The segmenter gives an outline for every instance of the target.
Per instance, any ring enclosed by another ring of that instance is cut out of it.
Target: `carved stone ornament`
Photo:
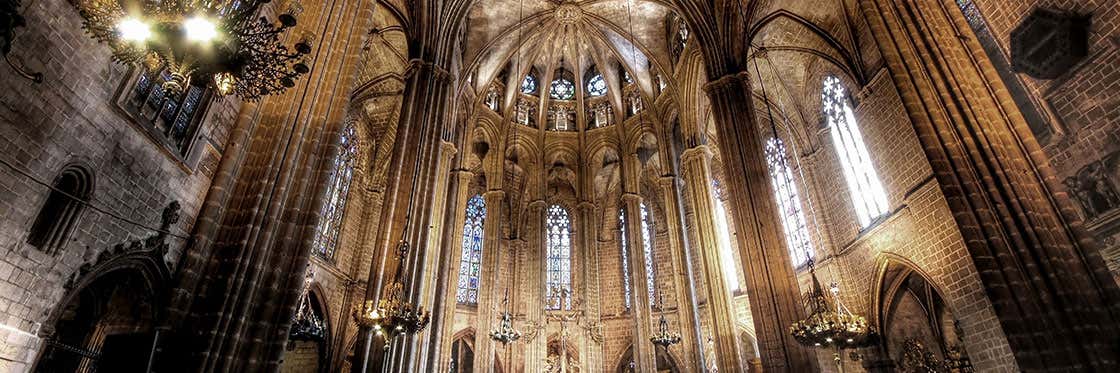
[[[1043,8],[1037,8],[1025,18],[1010,34],[1011,60],[1013,69],[1038,79],[1055,79],[1071,69],[1088,54],[1088,38],[1090,23],[1089,17]]]

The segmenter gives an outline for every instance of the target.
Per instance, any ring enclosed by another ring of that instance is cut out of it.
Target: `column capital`
[[[488,203],[494,200],[500,201],[505,196],[505,192],[502,190],[488,190],[482,194]]]
[[[642,198],[639,194],[630,192],[625,192],[627,193],[623,193],[621,197],[624,202],[628,202],[632,201],[636,203],[640,203],[642,202]]]
[[[740,89],[736,85],[744,84],[749,81],[749,73],[746,71],[739,71],[741,72],[730,73],[716,79],[710,81],[702,86],[703,89],[706,93],[711,94],[728,89]]]
[[[577,208],[581,210],[588,211],[593,211],[595,207],[595,203],[588,201],[582,201],[578,204]]]
[[[529,208],[539,208],[543,210],[547,205],[545,201],[541,199],[537,199],[530,202],[528,205]]]
[[[450,71],[440,66],[433,62],[424,61],[420,59],[412,59],[406,68],[404,76],[409,77],[413,74],[424,72],[430,72],[432,76],[435,80],[449,82],[452,80],[453,76]]]
[[[687,163],[691,162],[694,158],[702,157],[703,160],[708,161],[713,157],[713,153],[708,145],[702,144],[703,145],[698,145],[683,151],[680,156],[682,163]]]
[[[658,181],[660,186],[665,187],[671,187],[676,183],[678,179],[677,175],[671,174],[663,175],[659,177]]]
[[[456,153],[457,155],[458,150],[455,144],[451,142],[445,141],[441,141],[440,146],[440,150],[442,154],[451,159]]]

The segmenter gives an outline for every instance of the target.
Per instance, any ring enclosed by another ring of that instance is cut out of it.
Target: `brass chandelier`
[[[353,316],[359,327],[370,328],[377,336],[385,336],[384,349],[388,350],[393,340],[398,336],[415,334],[426,328],[430,321],[430,312],[425,310],[423,306],[415,306],[404,297],[401,275],[404,269],[404,263],[409,247],[408,242],[402,240],[398,245],[398,266],[394,281],[389,285],[387,297],[382,298],[375,304],[373,300],[366,300],[362,309],[355,309]]]
[[[833,347],[840,349],[865,347],[874,343],[877,339],[878,335],[875,329],[864,317],[852,313],[841,303],[839,295],[839,285],[835,282],[830,284],[829,291],[833,299],[829,299],[829,295],[823,291],[816,274],[813,261],[810,257],[808,263],[812,279],[812,288],[806,301],[811,312],[808,317],[791,325],[790,332],[796,341],[805,346],[826,348]]]
[[[522,335],[521,332],[513,327],[512,319],[512,315],[507,308],[503,310],[498,327],[493,330],[489,333],[490,338],[505,345],[507,345],[520,339]],[[502,302],[504,306],[508,307],[508,288]]]
[[[284,43],[288,30],[295,26],[302,8],[298,3],[285,1],[266,8],[272,0],[76,0],[75,5],[84,20],[82,26],[93,38],[110,46],[114,60],[124,63],[141,63],[152,72],[165,66],[171,77],[163,84],[163,89],[173,97],[181,93],[187,85],[210,86],[221,95],[233,94],[245,100],[254,101],[266,96],[280,93],[294,86],[296,79],[310,70],[304,59],[311,51],[312,33],[302,34],[290,49]],[[282,10],[273,22],[265,14]]]

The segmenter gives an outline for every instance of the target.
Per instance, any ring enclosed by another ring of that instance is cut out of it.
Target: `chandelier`
[[[650,341],[656,345],[667,348],[673,345],[681,342],[682,338],[679,333],[673,332],[669,329],[668,321],[662,312],[659,319],[658,331],[650,337]],[[664,306],[663,299],[663,295],[660,294],[660,287],[659,290],[658,310],[662,311]]]
[[[291,340],[321,341],[324,339],[326,332],[325,324],[321,318],[314,312],[310,297],[309,291],[313,276],[310,270],[307,277],[306,276],[302,294],[300,298],[298,310],[289,333]]]
[[[187,85],[210,86],[221,95],[233,94],[248,101],[255,101],[264,96],[276,94],[294,86],[296,78],[309,71],[304,57],[311,52],[312,34],[306,33],[300,36],[292,48],[284,45],[288,30],[295,26],[302,7],[294,1],[266,7],[272,0],[75,0],[75,4],[84,20],[83,28],[95,39],[110,46],[114,60],[124,63],[141,63],[151,71],[167,68],[170,78],[163,83],[163,89],[173,97],[181,93]],[[273,22],[262,14],[284,9]]]
[[[520,339],[522,333],[512,327],[512,315],[506,308],[502,313],[498,328],[491,331],[489,335],[491,339],[506,345]],[[502,302],[504,306],[508,304],[508,288]]]
[[[389,349],[391,341],[400,335],[412,335],[421,331],[430,323],[430,312],[425,310],[423,306],[415,306],[404,298],[403,285],[400,279],[406,254],[409,248],[407,241],[402,240],[398,246],[398,266],[395,277],[394,282],[389,285],[387,297],[383,298],[375,304],[373,300],[366,300],[362,309],[354,311],[354,318],[359,327],[370,328],[377,336],[386,336],[384,348]]]
[[[812,279],[812,288],[806,302],[811,314],[803,320],[794,323],[790,328],[790,332],[796,341],[803,345],[813,347],[834,347],[839,349],[865,347],[876,342],[878,336],[874,327],[863,317],[852,313],[841,303],[839,295],[839,285],[834,282],[830,284],[830,292],[835,302],[830,302],[829,295],[823,291],[816,275],[813,261],[810,257],[808,264]],[[834,303],[834,307],[829,304]]]

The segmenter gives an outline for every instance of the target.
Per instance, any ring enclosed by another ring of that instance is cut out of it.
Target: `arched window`
[[[653,247],[652,236],[654,235],[653,226],[649,212],[645,203],[643,201],[640,205],[641,224],[643,247],[643,252],[646,274],[647,290],[651,305],[656,304],[655,300],[656,286],[655,274],[656,266],[653,255]]]
[[[572,80],[571,73],[566,70],[557,70],[556,78],[552,82],[550,88],[550,98],[562,100],[570,100],[574,98],[575,92],[574,84]]]
[[[314,254],[324,259],[333,260],[335,250],[339,240],[343,216],[353,173],[355,158],[358,150],[356,132],[353,122],[349,122],[342,131],[340,137],[339,152],[336,157],[333,165],[334,169],[326,193],[326,200],[321,210],[320,219],[314,242]]]
[[[135,83],[130,89],[127,97],[122,97],[119,104],[134,120],[147,127],[168,146],[175,150],[181,156],[185,156],[201,122],[206,105],[211,95],[210,90],[202,86],[190,85],[185,86],[182,93],[174,97],[166,97],[162,84],[171,79],[171,71],[162,67],[156,72],[140,66]]]
[[[65,167],[55,180],[45,202],[40,209],[30,230],[27,242],[39,250],[52,254],[56,253],[65,243],[77,222],[93,188],[93,182],[92,173],[83,167],[75,165],[70,165]]]
[[[534,95],[537,91],[538,85],[536,76],[531,71],[524,79],[521,84],[521,92],[527,94]]]
[[[589,96],[596,97],[602,96],[606,95],[608,88],[605,80],[601,74],[596,71],[594,71],[587,83],[586,89]]]
[[[713,181],[713,185],[715,213],[714,219],[719,239],[719,249],[724,278],[729,290],[733,292],[740,288],[740,282],[738,276],[736,256],[733,251],[733,245],[731,241],[731,235],[729,227],[729,216],[721,199],[722,191],[718,183]]]
[[[561,309],[561,299],[563,299],[563,309],[571,309],[571,298],[562,293],[571,293],[571,223],[568,212],[559,205],[553,205],[549,208],[546,222],[547,240],[547,266],[546,270],[547,300],[546,309],[553,310]]]
[[[645,267],[645,271],[647,286],[647,291],[651,305],[656,304],[656,265],[653,255],[653,245],[652,236],[655,234],[646,203],[642,202],[640,205],[641,227],[641,232],[643,252],[643,260]],[[629,268],[629,258],[625,209],[620,209],[619,215],[619,219],[621,238],[622,263],[624,292],[625,297],[624,304],[627,309],[631,309],[631,302],[630,298],[632,290],[631,285],[631,280]]]
[[[624,302],[625,308],[629,310],[631,307],[631,281],[629,264],[629,260],[627,228],[624,209],[619,209],[619,216],[620,246],[622,276],[623,280]]]
[[[477,300],[479,285],[479,278],[483,239],[483,231],[486,212],[485,201],[481,195],[476,195],[467,202],[464,222],[460,265],[458,278],[457,301],[464,304],[477,304]]]
[[[793,265],[798,266],[805,263],[813,254],[807,228],[796,185],[787,162],[787,156],[784,144],[778,137],[772,137],[766,142],[765,155],[768,163],[771,180],[780,213],[780,219],[783,225],[788,250]]]
[[[836,76],[825,77],[822,93],[822,105],[836,150],[840,159],[852,200],[861,228],[866,228],[877,218],[888,211],[888,203],[858,127],[844,87]]]

